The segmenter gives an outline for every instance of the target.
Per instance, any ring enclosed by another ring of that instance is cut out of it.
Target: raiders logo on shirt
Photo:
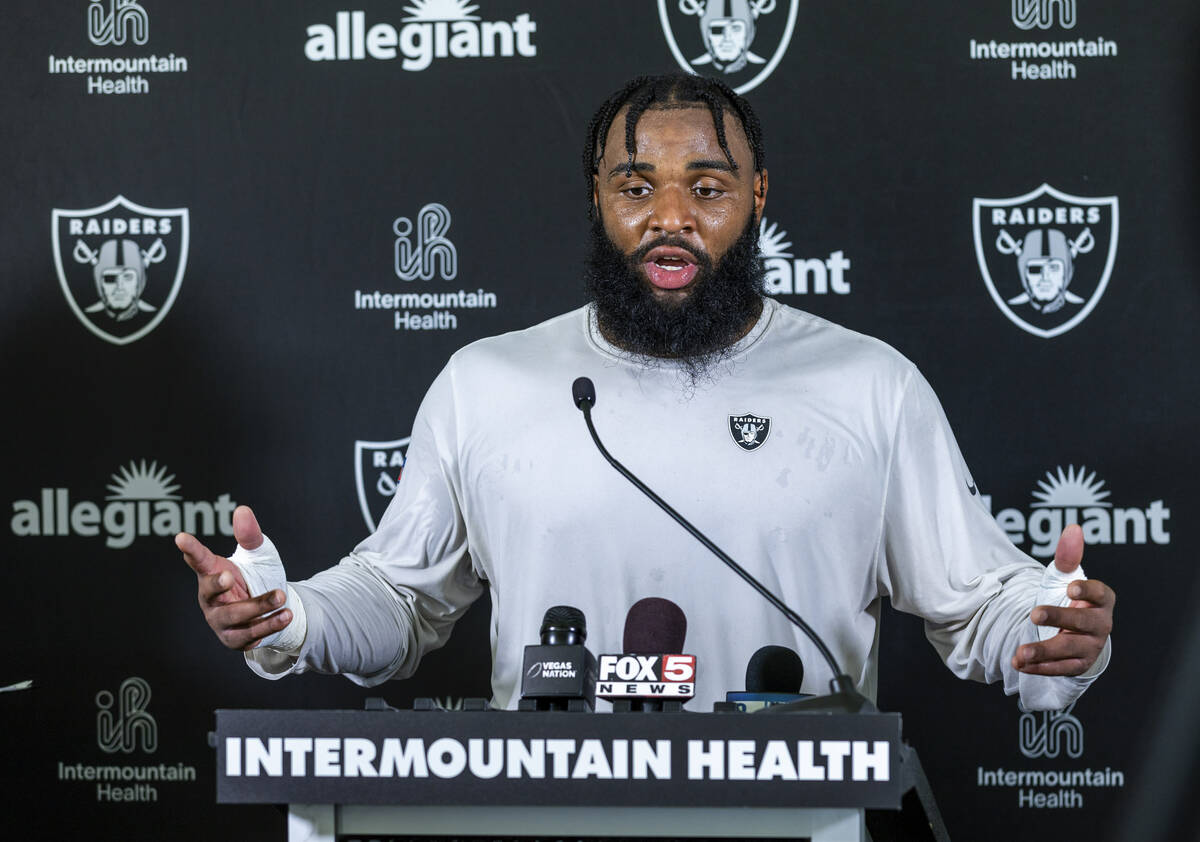
[[[751,414],[729,415],[729,429],[734,442],[745,451],[754,451],[763,445],[767,439],[771,428],[771,419]]]

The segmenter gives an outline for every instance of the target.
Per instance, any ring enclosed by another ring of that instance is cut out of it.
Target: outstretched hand
[[[199,604],[207,622],[222,643],[228,648],[245,651],[256,647],[263,638],[286,627],[293,617],[288,609],[278,610],[287,597],[282,590],[276,589],[252,598],[241,571],[227,558],[214,554],[193,535],[181,533],[176,536],[175,543],[182,553],[185,561],[197,574]],[[240,505],[233,513],[233,532],[238,545],[248,550],[257,549],[263,542],[263,534],[251,509]]]
[[[1099,580],[1081,579],[1068,584],[1067,593],[1071,600],[1068,606],[1039,605],[1032,610],[1031,619],[1034,625],[1059,628],[1058,634],[1038,642],[1020,646],[1012,660],[1013,667],[1025,673],[1052,676],[1074,676],[1086,672],[1101,654],[1111,632],[1115,592]],[[1080,565],[1084,549],[1083,534],[1080,525],[1071,525],[1064,530],[1055,551],[1054,566],[1063,574],[1073,573]]]

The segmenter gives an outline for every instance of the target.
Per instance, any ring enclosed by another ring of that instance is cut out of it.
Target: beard
[[[707,253],[696,251],[691,244],[677,236],[663,235],[627,256],[612,243],[599,219],[593,220],[585,281],[596,308],[600,328],[605,338],[620,348],[641,357],[645,364],[657,365],[666,360],[680,363],[693,384],[708,375],[716,364],[727,358],[749,325],[761,312],[765,270],[759,257],[757,222],[752,213],[746,227],[731,248],[715,263]],[[641,266],[646,253],[660,246],[684,247],[696,260],[698,270],[688,295],[679,302],[658,299]]]

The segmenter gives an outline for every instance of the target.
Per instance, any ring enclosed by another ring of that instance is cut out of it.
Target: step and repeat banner
[[[545,0],[271,0],[250,3],[143,0],[10,2],[2,90],[8,198],[3,207],[3,387],[8,445],[2,479],[5,612],[0,675],[7,838],[283,839],[283,815],[270,808],[214,805],[215,754],[205,743],[215,708],[361,708],[366,697],[458,699],[488,695],[488,600],[481,600],[413,679],[364,690],[337,676],[260,681],[212,637],[196,605],[195,578],[171,543],[181,529],[228,553],[233,508],[251,504],[297,579],[332,565],[374,526],[396,487],[418,402],[452,351],[474,339],[526,326],[580,305],[588,223],[579,157],[592,110],[631,75],[679,70],[720,77],[752,101],[764,124],[771,189],[759,237],[770,296],[888,342],[917,363],[940,395],[982,495],[1011,541],[1044,562],[1065,524],[1083,523],[1087,571],[1119,592],[1110,670],[1071,710],[1029,714],[998,688],[956,681],[937,659],[916,618],[884,612],[879,704],[902,713],[956,839],[1107,838],[1135,789],[1159,785],[1143,758],[1171,680],[1192,669],[1173,654],[1191,613],[1199,420],[1197,378],[1200,8],[1185,0],[1142,6],[1110,0],[994,0],[856,4],[795,0],[633,0],[590,4]]]

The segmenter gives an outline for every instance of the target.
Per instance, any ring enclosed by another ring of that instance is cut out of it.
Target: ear
[[[768,171],[764,169],[755,173],[754,180],[754,210],[756,223],[761,223],[765,203],[768,185]]]

